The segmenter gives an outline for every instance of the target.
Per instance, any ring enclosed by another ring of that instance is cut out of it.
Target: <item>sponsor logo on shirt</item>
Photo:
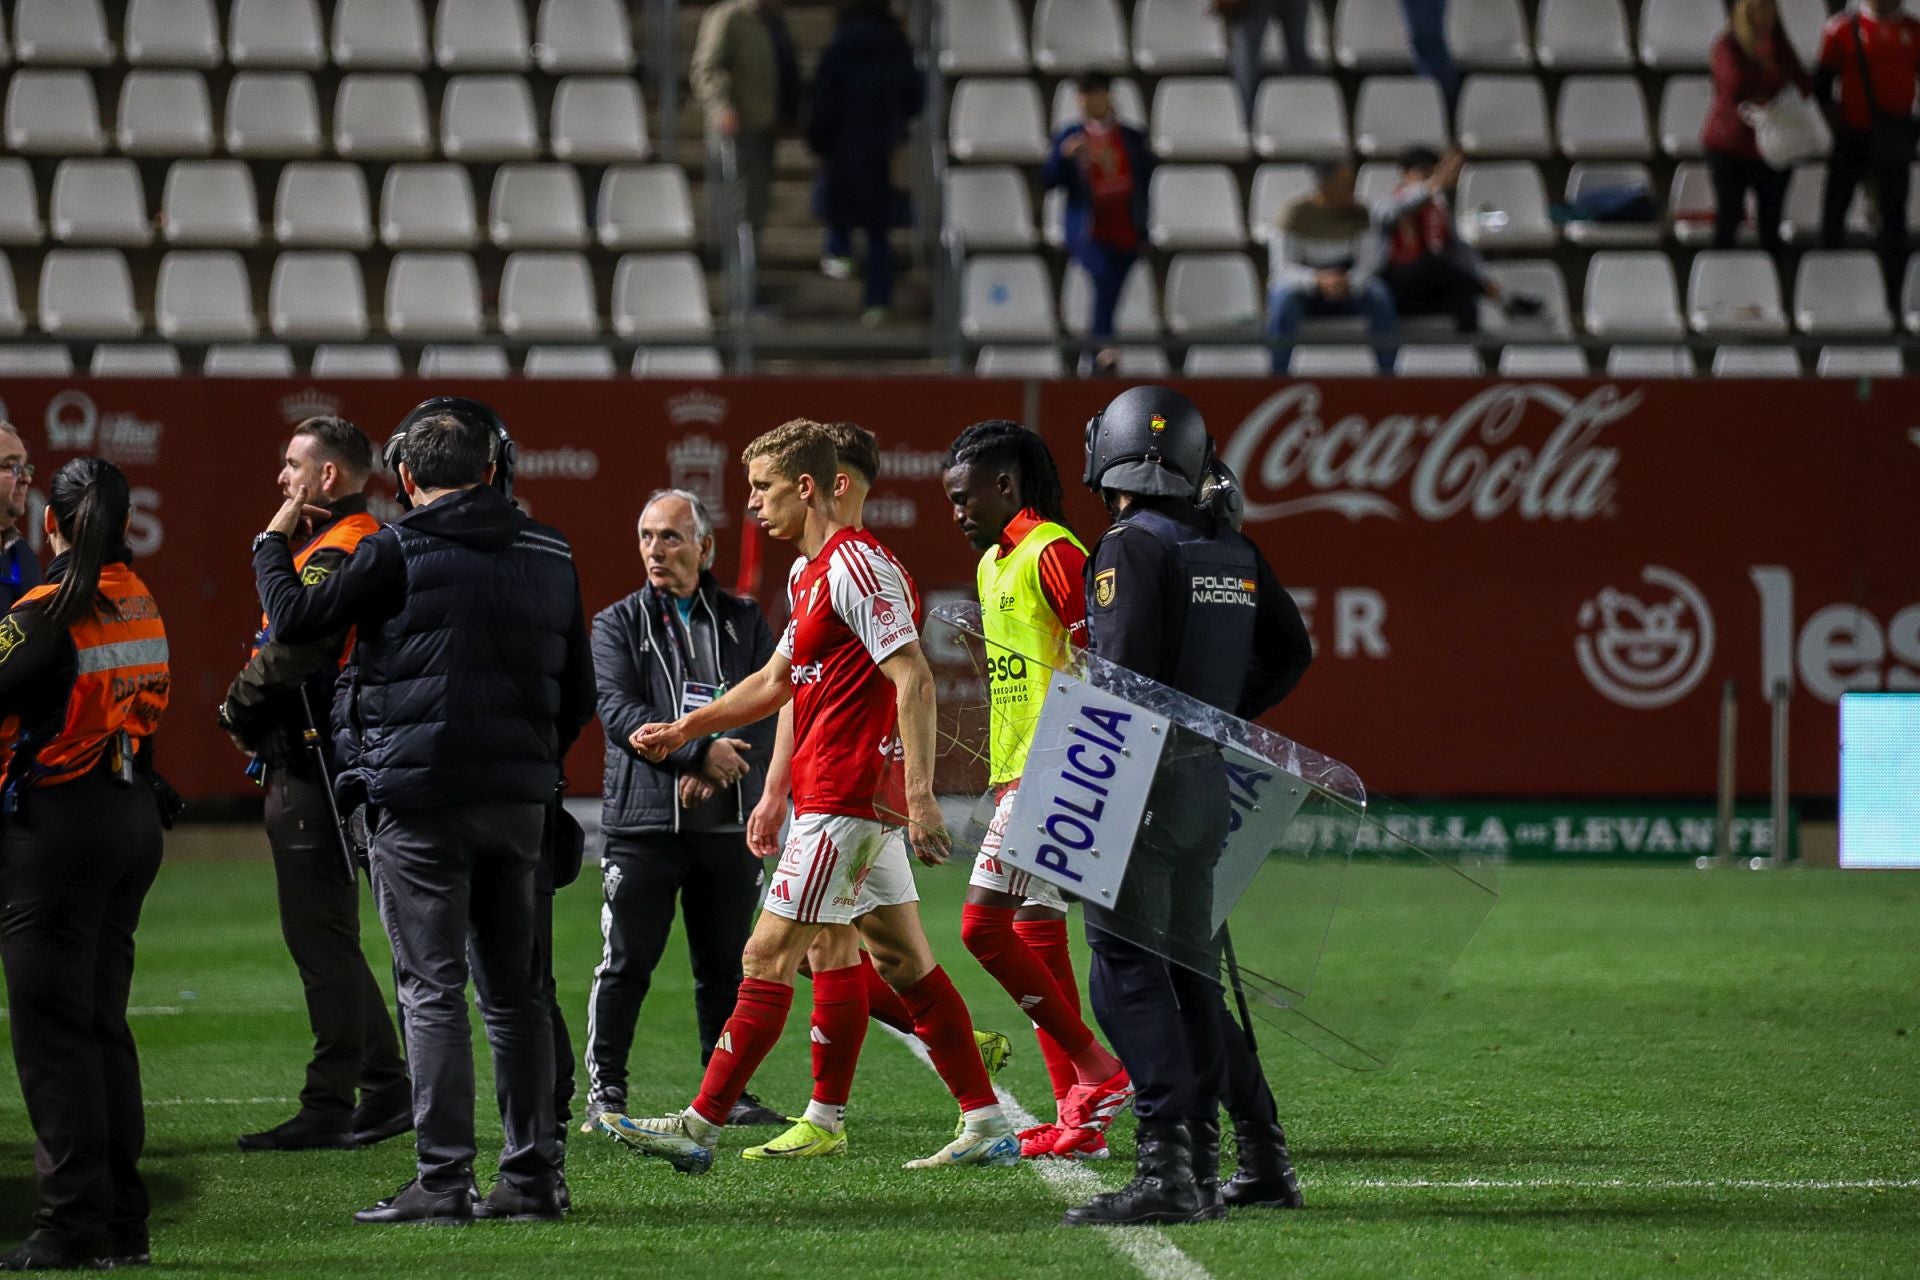
[[[904,742],[898,735],[889,735],[881,739],[877,745],[877,752],[882,756],[891,760],[899,761],[904,760]]]
[[[811,685],[819,683],[823,678],[825,664],[821,661],[793,666],[790,670],[790,681],[795,686]]]

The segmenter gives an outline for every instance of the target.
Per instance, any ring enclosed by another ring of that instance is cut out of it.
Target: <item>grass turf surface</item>
[[[1584,867],[1508,870],[1501,903],[1391,1071],[1361,1076],[1333,1069],[1269,1032],[1263,1046],[1311,1206],[1303,1213],[1238,1212],[1224,1225],[1168,1229],[1148,1266],[1187,1280],[1289,1276],[1912,1276],[1920,1262],[1920,1016],[1914,979],[1920,876],[1806,871],[1776,874]],[[290,1115],[308,1042],[297,980],[279,939],[266,865],[172,862],[148,902],[133,1000],[150,1104],[146,1171],[154,1190],[156,1275],[579,1275],[959,1277],[1142,1275],[1133,1243],[1058,1230],[1062,1196],[1031,1169],[907,1173],[898,1166],[944,1141],[954,1112],[937,1079],[884,1032],[870,1035],[854,1097],[849,1160],[749,1166],[736,1152],[770,1131],[728,1135],[713,1174],[696,1179],[629,1156],[602,1138],[575,1137],[568,1165],[577,1209],[564,1227],[481,1224],[460,1230],[358,1228],[347,1216],[411,1176],[411,1146],[402,1139],[365,1152],[241,1155],[232,1136]],[[1022,1019],[957,942],[962,870],[922,873],[930,933],[981,1025],[1016,1032],[1017,1058],[1001,1079],[1036,1114],[1051,1111],[1044,1073]],[[685,954],[677,937],[657,976],[634,1052],[635,1110],[682,1106],[698,1080]],[[559,898],[559,985],[577,1039],[599,944],[593,872]],[[31,1211],[31,1138],[8,1059],[0,1068],[0,1233],[17,1240]],[[754,1082],[764,1099],[797,1111],[806,1097],[805,993],[781,1045]],[[481,1149],[498,1148],[483,1070]],[[1131,1143],[1122,1139],[1100,1178],[1122,1182]],[[369,915],[368,944],[386,956]]]

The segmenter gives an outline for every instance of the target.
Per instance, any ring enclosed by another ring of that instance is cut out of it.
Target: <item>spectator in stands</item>
[[[1316,191],[1287,207],[1280,215],[1271,244],[1272,278],[1267,332],[1273,341],[1272,366],[1275,374],[1287,372],[1293,342],[1305,318],[1363,315],[1384,369],[1391,368],[1397,319],[1392,296],[1378,274],[1380,242],[1367,211],[1355,198],[1355,170],[1348,160],[1322,162],[1315,166]]]
[[[1916,134],[1913,112],[1920,67],[1920,22],[1902,12],[1902,0],[1863,0],[1859,8],[1835,15],[1824,28],[1818,56],[1817,97],[1825,103],[1837,78],[1841,88],[1834,123],[1834,144],[1823,198],[1821,247],[1838,248],[1844,241],[1846,212],[1861,178],[1868,178],[1875,191],[1879,212],[1878,248],[1891,302],[1897,305],[1908,230],[1906,214]]]
[[[1308,0],[1212,0],[1212,9],[1225,22],[1230,48],[1230,65],[1248,120],[1252,121],[1256,96],[1262,76],[1262,46],[1269,23],[1277,22],[1281,30],[1288,74],[1305,75],[1313,70],[1307,42]]]
[[[17,526],[27,510],[29,490],[34,471],[22,436],[10,422],[0,417],[0,613],[7,612],[20,597],[43,582],[43,570],[28,540]]]
[[[738,189],[728,190],[725,183],[713,183],[713,232],[723,237],[743,220],[753,229],[756,247],[769,209],[777,139],[781,130],[797,122],[800,82],[794,46],[782,12],[784,0],[725,0],[708,8],[700,21],[690,72],[691,83],[706,114],[710,175],[724,172],[726,152],[731,151],[738,178]]]
[[[1450,50],[1446,29],[1447,0],[1400,0],[1416,71],[1435,81],[1441,89],[1449,116],[1453,113],[1459,93],[1461,77]]]
[[[1068,255],[1089,273],[1093,294],[1088,336],[1097,343],[1112,339],[1121,290],[1147,239],[1149,178],[1155,161],[1143,132],[1118,120],[1113,109],[1110,75],[1095,71],[1080,76],[1076,83],[1080,119],[1065,126],[1054,138],[1042,175],[1044,187],[1066,189],[1065,240]],[[1097,373],[1112,370],[1119,354],[1108,345],[1085,364]]]
[[[816,189],[817,211],[828,226],[822,270],[833,279],[848,279],[852,270],[852,233],[863,230],[867,254],[863,323],[874,327],[889,318],[893,294],[893,262],[888,233],[903,222],[907,196],[892,180],[892,163],[924,101],[925,85],[910,44],[887,0],[841,0],[836,28],[816,67],[806,140],[824,164]]]
[[[1382,240],[1380,275],[1400,316],[1445,315],[1452,319],[1458,334],[1473,334],[1479,330],[1479,299],[1491,298],[1516,317],[1536,315],[1541,308],[1540,300],[1524,295],[1507,296],[1478,253],[1458,237],[1450,198],[1463,164],[1463,155],[1455,150],[1442,157],[1429,148],[1415,146],[1404,155],[1399,185],[1373,212]]]
[[[1790,86],[1810,95],[1813,86],[1778,18],[1776,0],[1735,0],[1728,27],[1714,42],[1711,55],[1714,95],[1700,135],[1714,189],[1716,208],[1713,248],[1733,248],[1745,211],[1746,193],[1752,189],[1756,199],[1759,236],[1764,249],[1777,255],[1783,250],[1780,227],[1789,171],[1771,167],[1761,157],[1754,128],[1740,114],[1744,104],[1765,105]]]

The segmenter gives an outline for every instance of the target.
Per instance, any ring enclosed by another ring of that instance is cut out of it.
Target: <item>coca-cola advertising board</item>
[[[1267,718],[1280,731],[1353,764],[1375,789],[1402,796],[1701,796],[1713,789],[1720,685],[1733,678],[1741,689],[1740,786],[1754,794],[1767,786],[1765,685],[1791,683],[1793,790],[1814,798],[1836,791],[1837,698],[1844,689],[1920,689],[1920,404],[1913,383],[1264,381],[1184,382],[1247,491],[1247,528],[1303,607],[1318,657],[1294,696]],[[0,394],[46,479],[66,457],[97,451],[122,464],[136,489],[131,542],[169,620],[176,684],[163,747],[166,770],[189,796],[246,795],[251,787],[212,716],[257,621],[247,544],[277,506],[277,461],[290,425],[313,413],[344,412],[378,441],[423,396],[458,391],[493,403],[521,442],[520,498],[572,538],[590,614],[640,585],[634,523],[647,492],[669,484],[703,493],[719,517],[721,579],[734,580],[746,511],[739,450],[753,435],[795,416],[858,421],[879,433],[885,453],[867,519],[935,601],[971,595],[974,560],[939,491],[939,457],[960,427],[985,417],[1023,418],[1043,431],[1067,478],[1070,519],[1090,543],[1107,519],[1079,482],[1085,423],[1121,387],[1103,382],[1034,384],[966,379],[726,379],[699,383],[139,381],[11,380]],[[575,791],[598,790],[601,741],[593,730],[568,765]],[[777,620],[787,551],[768,547],[759,596]],[[390,484],[378,480],[375,508],[391,515]]]

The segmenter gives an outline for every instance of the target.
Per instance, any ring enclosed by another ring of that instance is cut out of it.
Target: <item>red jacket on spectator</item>
[[[1920,75],[1920,20],[1902,12],[1884,21],[1863,10],[1849,10],[1833,17],[1823,30],[1818,59],[1819,66],[1839,75],[1841,120],[1847,128],[1865,132],[1872,122],[1865,94],[1854,31],[1857,20],[1880,114],[1904,118],[1912,113],[1915,99],[1916,77]]]
[[[1723,32],[1712,45],[1711,66],[1714,94],[1704,122],[1701,138],[1704,149],[1758,159],[1759,155],[1754,129],[1740,118],[1739,107],[1743,102],[1766,103],[1790,84],[1811,95],[1814,85],[1786,35],[1777,23],[1762,46],[1771,45],[1771,61],[1750,57],[1730,30]]]

